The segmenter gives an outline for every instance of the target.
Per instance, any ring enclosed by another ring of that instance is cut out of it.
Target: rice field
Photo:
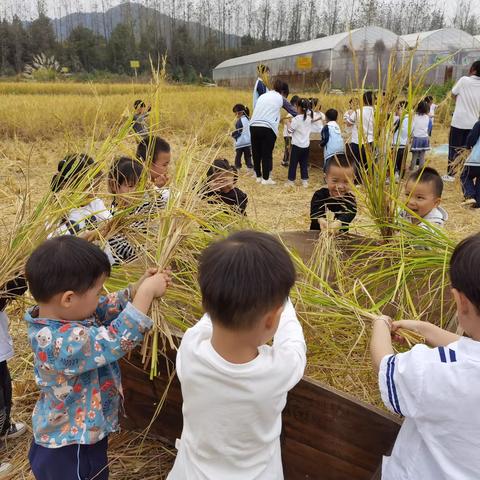
[[[213,88],[168,85],[163,83],[159,86],[129,84],[121,85],[0,83],[0,187],[3,209],[1,232],[3,271],[9,269],[8,258],[16,255],[11,241],[21,223],[33,218],[32,213],[45,199],[58,162],[66,153],[85,152],[107,165],[118,155],[135,155],[136,141],[127,131],[122,134],[122,125],[128,120],[134,100],[141,98],[154,106],[153,129],[171,143],[175,163],[182,166],[188,156],[191,166],[185,177],[195,172],[195,163],[206,164],[219,156],[233,161],[234,155],[230,132],[233,128],[234,116],[231,111],[235,103],[251,103],[250,92]],[[360,307],[353,307],[353,297],[343,304],[327,287],[317,271],[313,277],[319,282],[312,293],[301,283],[293,294],[298,301],[309,345],[308,375],[374,404],[379,405],[379,397],[367,354],[368,326],[356,319],[362,316]],[[280,165],[284,143],[280,138],[275,151],[273,177],[278,183],[274,186],[261,186],[250,177],[240,173],[239,187],[248,194],[247,225],[273,232],[309,229],[310,200],[313,192],[323,184],[323,173],[312,168],[309,188],[285,189],[286,169]],[[112,478],[164,479],[175,454],[168,447],[132,432],[123,432],[113,436],[110,453]],[[10,363],[15,392],[14,417],[28,423],[37,393],[33,381],[32,360],[22,317],[28,299],[16,302],[8,309],[17,356]],[[445,237],[454,242],[478,230],[480,210],[466,210],[460,206],[462,195],[457,182],[446,185],[442,203],[450,215]],[[17,469],[14,479],[29,478],[27,452],[31,437],[27,435],[0,450],[0,458],[11,461]],[[360,210],[353,226],[354,232],[364,236],[379,237],[373,226],[372,211],[364,200],[365,189],[357,193]],[[341,118],[351,96],[317,93],[324,111],[328,108],[338,108]],[[432,142],[433,147],[447,143],[448,124],[435,124]],[[430,153],[427,158],[429,164],[444,174],[447,156]],[[399,287],[391,294],[402,306],[402,312],[411,312],[400,298]],[[298,261],[300,271],[308,272],[309,267]],[[342,313],[328,321],[336,307]],[[158,262],[162,254],[158,251],[152,254]],[[324,256],[332,255],[332,250],[324,250]],[[441,251],[446,241],[433,250]],[[324,294],[322,302],[314,303]],[[348,321],[349,307],[353,309]],[[329,297],[333,304],[326,304]]]

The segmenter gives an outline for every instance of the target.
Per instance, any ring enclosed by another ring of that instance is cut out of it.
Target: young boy
[[[322,128],[320,145],[324,148],[324,170],[325,170],[329,160],[333,157],[345,153],[345,145],[340,128],[337,122],[338,116],[338,111],[334,109],[328,109],[325,114],[327,124]]]
[[[150,112],[150,108],[147,109],[146,104],[141,100],[136,100],[134,103],[134,112],[132,128],[137,135],[142,139],[148,137],[149,133],[147,122],[147,119]]]
[[[480,208],[480,120],[477,121],[467,138],[467,148],[471,149],[471,153],[466,160],[464,166],[461,176],[461,182],[465,200],[462,204],[465,206],[471,206],[475,208]]]
[[[395,156],[395,179],[397,182],[404,177],[406,164],[407,146],[409,138],[408,129],[409,120],[407,107],[409,102],[404,101],[400,101],[397,107],[394,118],[394,133],[392,141],[392,151]]]
[[[311,200],[310,216],[311,220],[310,230],[321,230],[327,227],[327,223],[326,219],[328,209],[334,213],[335,223],[332,227],[338,228],[342,231],[347,231],[349,224],[354,220],[357,210],[355,195],[351,192],[351,187],[354,183],[355,179],[355,168],[343,153],[332,157],[326,165],[325,172],[326,187],[323,187],[315,192]]]
[[[456,303],[458,323],[468,336],[459,336],[426,322],[408,320],[393,322],[387,317],[379,317],[373,324],[371,347],[372,362],[378,374],[379,386],[383,401],[387,408],[405,418],[390,457],[384,457],[382,478],[387,480],[414,479],[452,479],[472,480],[477,479],[480,468],[480,436],[480,416],[477,411],[480,400],[480,368],[480,287],[477,278],[480,267],[480,234],[464,239],[456,248],[450,262],[450,273],[453,297]],[[409,351],[395,355],[392,346],[391,335],[401,328],[416,332],[423,336],[430,347],[418,344]]]
[[[63,236],[47,240],[33,252],[26,265],[26,276],[30,292],[38,304],[27,311],[25,318],[28,324],[28,335],[34,354],[35,379],[41,393],[34,410],[32,422],[34,436],[29,455],[30,464],[36,480],[59,480],[81,478],[108,479],[107,447],[109,434],[118,430],[118,413],[122,398],[120,371],[117,361],[142,341],[145,332],[151,328],[152,320],[146,315],[154,298],[162,296],[170,280],[168,274],[151,269],[134,285],[123,291],[101,297],[104,282],[110,273],[110,263],[105,253],[93,244],[74,236]]]
[[[448,218],[448,214],[440,205],[443,188],[443,182],[441,177],[435,169],[429,167],[425,167],[410,174],[405,185],[406,207],[415,214],[413,215],[406,211],[402,211],[400,216],[414,224],[418,224],[421,228],[430,229],[429,225],[434,225],[437,227],[443,227]]]
[[[283,479],[280,443],[281,415],[286,403],[287,394],[302,377],[306,362],[306,348],[302,329],[288,295],[295,281],[295,270],[289,254],[274,237],[260,232],[242,231],[211,245],[202,253],[199,263],[199,280],[205,314],[199,322],[185,333],[177,355],[177,372],[182,387],[184,424],[181,439],[177,443],[178,455],[167,480],[183,480],[190,478],[245,480],[249,479],[278,480]],[[273,336],[273,345],[268,344]]]
[[[168,170],[171,160],[171,148],[168,142],[162,138],[156,136],[143,139],[138,145],[136,154],[137,158],[149,166],[151,180],[155,187],[157,195],[157,208],[164,208],[168,201],[169,197],[169,189],[164,187],[168,181]]]

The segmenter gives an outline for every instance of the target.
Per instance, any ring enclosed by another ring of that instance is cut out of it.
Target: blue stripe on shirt
[[[389,400],[392,407],[395,412],[398,413],[395,404],[393,400],[392,385],[391,374],[390,376],[392,362],[394,358],[394,354],[388,359],[387,366],[386,375],[386,379],[388,394]]]
[[[442,363],[446,363],[447,361],[446,355],[445,352],[444,347],[438,347],[439,355],[440,355],[440,359]]]
[[[394,379],[395,361],[396,357],[394,356],[392,357],[391,372],[391,379],[392,391],[395,404],[395,410],[398,414],[403,416],[400,407],[397,392],[395,383]]]
[[[449,354],[451,363],[452,362],[456,362],[456,352],[454,350],[450,349],[449,350]]]

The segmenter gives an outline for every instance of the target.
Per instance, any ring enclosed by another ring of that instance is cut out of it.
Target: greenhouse
[[[325,81],[329,81],[332,88],[354,88],[360,85],[365,77],[365,85],[375,87],[378,83],[378,64],[382,65],[382,71],[386,71],[392,50],[402,52],[408,47],[397,34],[383,28],[371,26],[346,32],[239,57],[227,60],[217,66],[213,71],[213,78],[218,85],[243,88],[252,86],[257,76],[256,67],[261,63],[268,66],[273,77],[285,79],[291,87],[302,89],[319,86]]]
[[[409,34],[401,37],[407,44],[410,49],[417,49],[414,60],[416,67],[432,65],[438,62],[442,62],[439,66],[435,68],[427,75],[426,84],[441,84],[455,80],[468,73],[471,64],[475,61],[480,59],[480,40],[461,30],[453,28],[445,28],[439,30]]]

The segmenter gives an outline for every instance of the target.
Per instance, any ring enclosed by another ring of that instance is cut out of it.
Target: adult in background
[[[253,91],[253,108],[255,108],[258,98],[269,91],[262,78],[262,76],[269,74],[270,68],[260,63],[257,67],[257,73],[258,77],[255,84]]]
[[[463,149],[467,147],[467,137],[480,116],[480,60],[473,63],[469,72],[469,76],[464,76],[459,79],[452,89],[452,95],[456,102],[455,108],[452,119],[449,137],[449,142],[448,165],[447,174],[442,177],[444,181],[451,182],[455,180],[455,167],[454,162]]]
[[[257,182],[263,185],[274,185],[275,183],[271,177],[271,173],[273,165],[273,151],[278,134],[278,130],[280,121],[280,111],[283,108],[294,117],[298,114],[287,99],[289,92],[288,84],[278,79],[274,81],[273,90],[269,91],[258,98],[257,103],[250,121],[250,125],[252,152],[254,166]]]

